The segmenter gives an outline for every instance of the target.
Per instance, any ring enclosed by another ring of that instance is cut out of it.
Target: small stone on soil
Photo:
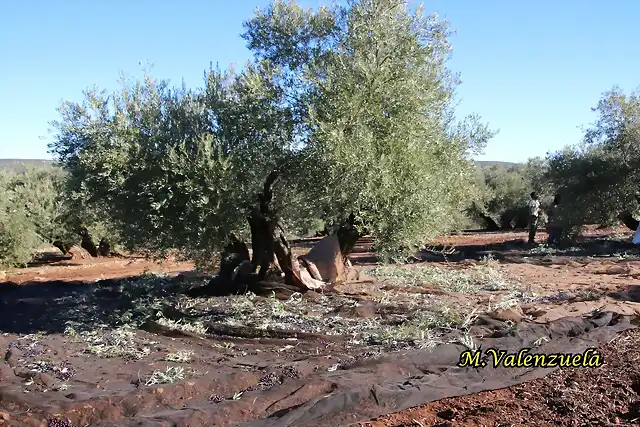
[[[9,365],[14,366],[18,363],[19,360],[22,356],[21,352],[18,349],[9,347],[11,348],[8,348],[5,354],[5,358],[4,359]]]
[[[54,388],[56,384],[56,379],[52,376],[48,374],[39,372],[33,376],[33,381],[49,389]]]
[[[450,409],[446,409],[446,410],[438,412],[437,415],[439,417],[446,420],[452,420],[455,416],[456,415],[454,410]]]
[[[30,379],[36,374],[32,371],[24,368],[15,368],[14,371],[15,376],[25,379]]]

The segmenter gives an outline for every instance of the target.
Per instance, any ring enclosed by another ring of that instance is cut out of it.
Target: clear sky
[[[579,141],[582,134],[580,127],[594,121],[590,107],[595,106],[602,93],[616,84],[628,92],[640,84],[640,32],[638,21],[640,2],[636,0],[604,1],[600,0],[523,2],[499,0],[437,0],[424,2],[426,11],[437,11],[458,32],[452,39],[454,49],[451,67],[462,75],[463,82],[458,91],[461,116],[475,112],[501,132],[490,143],[480,160],[521,161]],[[115,0],[105,2],[30,0],[0,0],[0,158],[47,158],[48,122],[57,118],[56,108],[63,99],[80,100],[82,89],[95,84],[108,89],[114,88],[121,72],[139,75],[142,63],[153,63],[152,73],[179,85],[183,77],[190,87],[201,85],[203,72],[211,61],[225,67],[232,62],[241,67],[250,55],[240,35],[243,21],[251,16],[256,7],[265,7],[269,0],[183,0],[179,1]],[[312,7],[327,3],[331,0],[303,0],[301,4]]]

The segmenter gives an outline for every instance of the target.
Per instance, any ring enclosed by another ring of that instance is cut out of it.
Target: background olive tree
[[[80,228],[84,227],[96,236],[107,238],[115,244],[117,240],[116,234],[112,233],[109,221],[94,213],[90,207],[71,199],[66,189],[67,183],[67,174],[58,166],[42,166],[28,167],[23,171],[15,171],[7,170],[0,172],[0,264],[6,267],[27,265],[40,249],[56,246],[65,254],[73,245],[81,244]]]
[[[584,141],[576,146],[570,146],[549,156],[549,168],[546,177],[551,186],[558,189],[563,198],[559,214],[568,234],[576,234],[584,224],[614,225],[624,218],[626,223],[633,222],[629,227],[637,226],[637,221],[633,221],[633,215],[637,215],[638,204],[635,195],[640,188],[640,99],[638,93],[625,94],[617,87],[605,93],[594,110],[598,115],[597,121],[585,131]]]
[[[555,190],[547,179],[546,175],[548,167],[546,160],[539,158],[532,158],[525,163],[506,166],[500,164],[483,167],[478,167],[478,174],[475,183],[476,191],[475,196],[471,201],[471,206],[467,208],[466,212],[469,217],[473,218],[484,227],[489,230],[523,228],[527,226],[528,216],[528,204],[531,192],[537,192],[544,208],[551,203]]]
[[[119,91],[110,94],[96,90],[88,91],[82,104],[67,103],[61,108],[62,119],[54,124],[59,132],[51,149],[70,175],[70,186],[76,197],[102,209],[118,225],[123,244],[132,249],[161,253],[171,249],[181,249],[187,256],[203,259],[222,249],[234,232],[242,238],[248,235],[247,218],[256,202],[255,194],[260,191],[269,173],[286,165],[292,130],[289,112],[278,105],[277,98],[280,94],[271,79],[278,71],[266,65],[254,64],[238,74],[211,69],[206,75],[204,88],[196,90],[170,88],[166,81],[155,80],[148,76],[142,81],[123,81]]]

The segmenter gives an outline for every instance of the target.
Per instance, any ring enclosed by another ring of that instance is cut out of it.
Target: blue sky
[[[604,1],[554,1],[522,2],[495,0],[480,2],[468,0],[438,0],[424,3],[426,11],[437,11],[458,32],[452,39],[454,50],[450,68],[461,73],[463,82],[457,91],[460,99],[459,115],[477,113],[500,133],[492,140],[480,160],[522,161],[579,141],[582,134],[579,126],[588,125],[595,118],[590,108],[595,106],[602,93],[616,84],[628,92],[640,84],[640,36],[637,19],[640,14],[640,2],[632,0]],[[63,99],[80,100],[83,89],[94,84],[110,89],[115,87],[121,71],[135,75],[140,73],[140,63],[153,63],[153,74],[179,84],[183,77],[192,88],[201,84],[203,72],[211,61],[225,67],[231,63],[242,65],[250,56],[240,35],[243,21],[251,16],[256,7],[265,7],[269,0],[204,1],[188,0],[159,2],[150,0],[95,2],[68,0],[57,2],[41,0],[1,0],[0,8],[0,158],[47,158],[48,122],[57,118],[56,108]],[[303,0],[301,4],[312,7],[329,4],[329,0]]]

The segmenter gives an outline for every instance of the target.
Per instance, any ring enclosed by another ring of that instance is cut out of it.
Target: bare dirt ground
[[[192,270],[194,265],[167,260],[157,263],[141,258],[86,260],[60,260],[0,274],[0,355],[0,425],[19,426],[153,426],[233,426],[256,419],[278,416],[308,401],[349,388],[344,369],[360,370],[371,382],[406,375],[402,368],[389,363],[373,364],[384,357],[456,343],[472,348],[474,340],[525,324],[547,324],[558,319],[607,312],[637,318],[640,314],[640,251],[629,244],[629,232],[590,229],[585,238],[564,249],[525,245],[526,233],[468,233],[440,238],[434,245],[457,248],[455,252],[424,251],[409,265],[377,266],[364,238],[351,258],[364,280],[337,286],[332,292],[285,295],[250,295],[191,299],[182,294],[189,288],[206,283],[209,278]],[[606,364],[595,372],[591,369],[562,369],[540,379],[507,388],[438,401],[355,425],[364,426],[639,425],[640,403],[639,333],[633,329],[600,348]],[[304,253],[317,239],[295,242],[297,251]],[[489,329],[478,324],[484,317],[500,322]],[[343,382],[330,378],[343,375]]]

